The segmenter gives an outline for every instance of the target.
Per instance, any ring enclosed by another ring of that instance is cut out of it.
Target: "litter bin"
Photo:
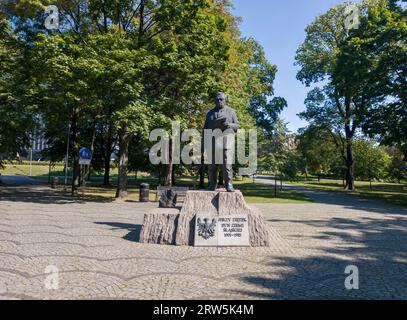
[[[143,183],[140,185],[140,189],[139,200],[141,202],[149,202],[149,195],[150,193],[149,184],[145,183]]]
[[[51,180],[51,187],[52,189],[56,189],[56,188],[58,184],[58,177],[52,177]]]

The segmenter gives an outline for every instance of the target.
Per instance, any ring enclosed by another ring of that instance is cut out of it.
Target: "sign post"
[[[90,165],[92,156],[91,151],[87,148],[82,148],[79,152],[79,164],[81,168],[82,177],[83,181],[83,187],[85,187],[85,182],[84,175],[86,171],[86,167]]]

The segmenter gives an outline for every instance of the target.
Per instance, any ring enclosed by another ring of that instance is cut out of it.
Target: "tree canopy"
[[[126,198],[127,172],[135,165],[129,166],[129,152],[133,152],[136,158],[145,156],[145,149],[149,147],[148,134],[154,128],[170,128],[171,121],[179,121],[183,128],[201,128],[206,111],[212,107],[214,93],[219,90],[227,91],[230,106],[237,110],[243,127],[250,128],[259,123],[266,132],[271,129],[278,113],[287,105],[282,98],[273,97],[273,82],[277,68],[266,60],[263,48],[253,39],[242,39],[238,26],[238,19],[231,14],[229,1],[207,0],[128,0],[117,1],[95,0],[24,0],[7,3],[2,11],[1,22],[0,65],[3,71],[0,80],[1,118],[9,120],[1,129],[6,133],[13,129],[18,135],[18,140],[4,141],[9,136],[0,132],[1,154],[6,158],[27,145],[31,122],[34,131],[38,115],[43,124],[48,144],[48,154],[54,154],[54,160],[64,158],[68,132],[70,141],[69,150],[73,165],[72,194],[76,194],[80,182],[79,159],[78,152],[81,147],[89,147],[95,155],[91,162],[95,168],[104,168],[105,174],[104,184],[109,184],[110,161],[112,153],[117,153],[119,173],[117,187],[117,197]],[[44,23],[47,18],[44,6],[54,4],[59,10],[59,28],[47,29]],[[171,184],[173,168],[172,163],[166,167],[164,184]],[[14,113],[19,113],[22,123],[14,123],[8,119],[14,117]]]
[[[320,16],[306,28],[307,35],[305,40],[298,50],[296,59],[299,66],[298,79],[308,86],[314,84],[321,85],[310,91],[306,100],[306,111],[300,114],[301,118],[322,129],[335,132],[338,145],[342,145],[344,152],[344,162],[346,166],[346,187],[350,190],[354,190],[354,170],[355,162],[352,142],[358,130],[374,133],[381,132],[385,141],[401,142],[403,134],[403,125],[397,125],[397,129],[389,130],[391,137],[384,138],[387,125],[380,128],[379,114],[385,112],[397,113],[396,120],[382,118],[382,122],[403,121],[403,112],[399,107],[405,91],[399,86],[405,84],[405,24],[405,13],[394,1],[378,0],[366,0],[358,4],[360,24],[356,27],[348,28],[347,4],[342,4],[332,8],[326,13]],[[396,67],[390,57],[394,54],[399,63]]]

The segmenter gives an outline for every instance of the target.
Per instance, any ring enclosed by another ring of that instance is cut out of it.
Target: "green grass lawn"
[[[353,195],[371,199],[378,200],[404,207],[407,207],[407,184],[384,183],[373,182],[371,191],[369,182],[356,181],[357,190],[354,192],[345,191],[342,184],[342,180],[334,180],[322,179],[319,183],[316,179],[305,182],[292,181],[289,183],[305,187],[329,191],[342,192]],[[282,191],[278,190],[277,197],[274,196],[274,187],[261,184],[255,183],[250,179],[237,178],[234,184],[237,189],[241,190],[245,198],[248,203],[309,203],[313,200],[301,193],[290,191]],[[108,188],[101,187],[103,175],[94,173],[87,185],[84,195],[92,197],[99,197],[104,200],[114,199],[115,189],[114,184],[116,183],[117,169],[112,169],[111,173],[112,183],[113,186]],[[155,187],[157,184],[157,178],[141,175],[136,180],[134,175],[129,174],[128,182],[129,188],[129,196],[131,200],[138,201],[139,184],[143,182],[151,183],[151,200],[155,200]],[[12,163],[14,164],[6,164],[4,169],[0,169],[0,174],[19,175],[29,175],[30,167],[27,163],[21,164]],[[47,163],[42,163],[42,165],[33,165],[31,168],[33,178],[48,181],[49,168]],[[190,178],[181,178],[177,180],[177,185],[189,187],[192,189],[196,187],[197,182]],[[65,174],[63,165],[59,165],[52,168],[51,175],[60,177],[61,181]],[[67,177],[71,176],[70,170]]]
[[[289,183],[305,187],[328,191],[341,192],[352,195],[375,200],[383,201],[387,203],[398,205],[403,207],[407,207],[407,184],[372,182],[372,189],[370,189],[370,183],[362,181],[355,181],[356,191],[347,191],[343,189],[343,180],[326,180],[324,179],[319,182],[315,181],[302,182],[292,181]]]
[[[236,181],[234,184],[235,188],[241,190],[245,198],[248,203],[293,203],[291,204],[300,203],[311,203],[314,201],[312,199],[305,195],[297,192],[284,190],[284,191],[277,190],[277,197],[275,197],[275,191],[274,187],[259,183],[253,183],[251,179],[245,179],[241,181]]]
[[[275,198],[274,188],[262,184],[254,183],[249,178],[244,180],[235,182],[235,188],[241,191],[243,194],[247,203],[285,203],[289,204],[304,203],[309,203],[314,202],[310,198],[300,193],[289,191],[280,191],[279,189]],[[87,197],[100,198],[109,201],[114,200],[115,192],[116,191],[114,185],[110,187],[101,187],[101,181],[94,180],[87,183],[87,187],[82,191],[82,196]],[[145,176],[137,179],[131,178],[128,181],[128,192],[130,201],[139,201],[139,184],[145,182],[150,183],[150,200],[155,202],[156,196],[156,191],[157,179]],[[181,186],[193,188],[194,184],[191,178],[183,178],[178,180],[177,186]]]
[[[6,164],[4,169],[0,169],[0,173],[6,175],[24,175],[28,176],[30,173],[30,166],[25,164],[24,165],[10,164]],[[48,177],[49,169],[48,165],[33,165],[31,168],[33,177]],[[57,171],[57,172],[63,175],[63,167],[64,166],[60,167],[59,166],[53,169]]]
[[[240,189],[248,203],[309,203],[313,200],[302,194],[291,191],[282,191],[278,190],[276,198],[275,195],[274,187],[261,184],[255,183],[250,179],[237,178],[234,184],[236,189]],[[102,187],[102,182],[103,176],[100,174],[92,174],[91,179],[86,184],[86,188],[80,191],[81,196],[91,198],[96,200],[109,201],[113,200],[115,195],[115,186],[117,174],[117,169],[112,169],[111,174],[112,187]],[[130,201],[139,201],[139,185],[145,182],[151,185],[150,200],[154,201],[156,197],[156,187],[158,183],[156,178],[141,174],[135,179],[134,175],[129,174],[128,179],[128,191]],[[24,175],[28,176],[30,171],[30,166],[26,164],[13,164],[5,164],[5,169],[0,169],[0,173],[12,175]],[[47,162],[40,165],[31,166],[32,178],[48,181],[49,169]],[[195,189],[198,183],[191,178],[179,178],[177,181],[177,186],[183,186]],[[52,168],[51,175],[60,177],[60,183],[62,183],[65,174],[63,165],[59,165]],[[69,169],[68,174],[69,180],[72,174]]]
[[[19,175],[30,176],[30,167],[27,163],[21,164],[12,163],[14,164],[5,164],[3,169],[0,167],[0,174],[9,175]],[[31,169],[31,177],[35,179],[41,180],[48,181],[49,173],[49,167],[48,163],[37,163],[33,162]],[[63,178],[65,176],[64,165],[60,164],[51,168],[51,176]],[[99,173],[92,172],[92,177],[95,179],[103,179],[103,174]],[[117,169],[113,168],[111,170],[111,177],[116,179],[117,175]],[[71,167],[68,171],[68,177],[71,177],[72,173]]]

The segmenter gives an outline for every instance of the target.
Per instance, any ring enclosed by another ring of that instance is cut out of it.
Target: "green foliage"
[[[371,19],[362,22],[366,25],[364,33],[370,35],[363,41],[357,38],[353,44],[354,51],[357,47],[360,57],[367,56],[372,61],[364,71],[359,73],[360,82],[364,83],[363,90],[368,90],[380,98],[378,102],[370,107],[363,126],[364,130],[372,136],[379,135],[382,143],[388,145],[395,145],[401,147],[407,158],[407,107],[407,99],[407,10],[401,8],[401,3],[394,1],[381,1],[378,5],[371,7],[369,12]]]
[[[280,119],[278,119],[274,126],[271,144],[269,138],[261,140],[259,154],[259,166],[265,170],[270,171],[278,175],[287,179],[291,179],[296,177],[300,171],[303,171],[304,162],[303,162],[297,147],[297,142],[294,135],[290,134],[287,128],[287,124]]]
[[[372,141],[360,139],[356,139],[354,143],[354,150],[356,162],[355,171],[355,175],[357,179],[362,180],[382,180],[388,176],[391,159],[389,155],[383,147],[380,147]]]
[[[338,5],[319,17],[307,27],[307,37],[297,52],[296,60],[300,68],[297,77],[308,86],[314,83],[324,83],[324,88],[315,88],[310,92],[306,101],[307,110],[299,115],[300,117],[321,128],[334,132],[341,139],[337,143],[341,143],[346,151],[345,158],[347,187],[353,190],[353,171],[355,162],[353,158],[352,141],[358,129],[363,129],[371,134],[381,133],[385,142],[406,143],[403,120],[405,115],[406,70],[406,28],[405,11],[395,5],[395,1],[377,0],[366,0],[357,5],[360,11],[360,27],[348,30],[346,26],[345,4]],[[383,115],[392,116],[389,120],[384,120]],[[385,133],[391,134],[385,139]]]
[[[407,168],[406,163],[403,152],[397,148],[391,147],[387,149],[387,153],[390,155],[391,159],[391,163],[389,167],[389,170],[388,175],[389,179],[393,181],[397,181],[399,184],[403,180],[407,180]]]
[[[40,115],[45,125],[45,133],[49,146],[47,153],[55,161],[62,160],[65,155],[68,130],[70,142],[69,151],[73,166],[73,191],[77,186],[79,147],[88,147],[94,151],[93,166],[99,170],[109,168],[110,154],[116,151],[119,155],[119,191],[124,195],[127,171],[145,168],[147,140],[149,131],[155,128],[169,128],[172,120],[180,121],[183,128],[201,128],[206,111],[213,107],[213,94],[218,90],[226,90],[230,97],[229,105],[237,110],[243,127],[250,128],[256,124],[255,116],[268,131],[286,102],[280,98],[268,101],[273,92],[272,85],[277,68],[266,60],[264,50],[254,40],[241,38],[235,17],[230,13],[230,3],[216,0],[125,0],[119,1],[79,0],[25,0],[10,4],[0,16],[0,40],[7,39],[8,47],[0,42],[1,65],[0,85],[1,119],[7,119],[0,129],[1,153],[6,157],[27,143],[27,129],[36,126],[35,116]],[[46,4],[55,4],[59,9],[59,30],[46,30],[44,24]],[[12,129],[19,137],[12,140],[8,134]],[[21,119],[21,124],[13,120],[17,112]],[[105,178],[108,183],[108,171]]]
[[[338,177],[343,176],[344,168],[343,162],[344,150],[336,142],[338,138],[334,133],[314,126],[309,126],[308,128],[300,130],[299,136],[297,136],[299,152],[300,152],[305,162],[306,168],[306,174],[310,173],[313,174],[333,174]]]
[[[0,166],[3,159],[14,158],[18,152],[29,144],[29,138],[35,127],[35,119],[32,114],[33,105],[33,101],[24,94],[27,90],[35,90],[27,80],[27,75],[30,73],[25,70],[27,66],[26,61],[28,54],[23,45],[9,33],[10,25],[4,21],[4,14],[0,18],[0,116]]]

